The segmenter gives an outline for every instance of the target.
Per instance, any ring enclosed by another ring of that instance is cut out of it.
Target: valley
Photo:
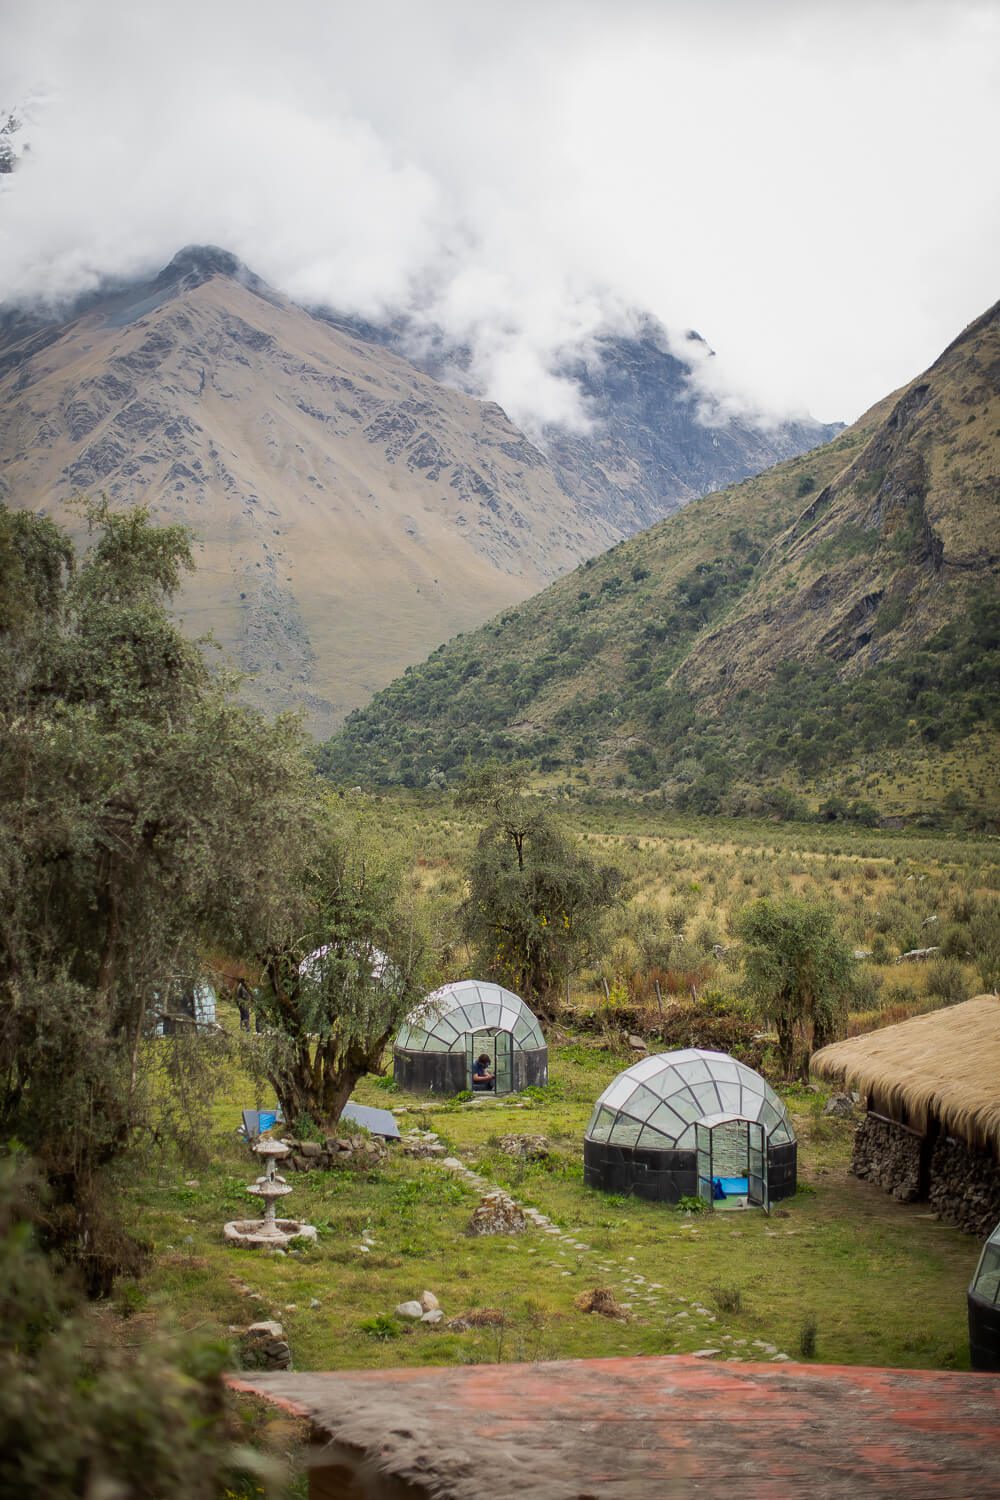
[[[995,306],[961,335],[923,377],[877,406],[825,446],[720,493],[690,502],[682,511],[577,569],[526,604],[455,640],[352,717],[321,756],[328,774],[375,784],[444,785],[458,777],[467,756],[521,760],[549,790],[584,795],[589,787],[663,795],[681,809],[794,815],[831,805],[875,806],[875,816],[932,817],[963,811],[981,826],[993,826],[1000,808],[992,767],[998,726],[997,509],[1000,417],[1000,312]]]

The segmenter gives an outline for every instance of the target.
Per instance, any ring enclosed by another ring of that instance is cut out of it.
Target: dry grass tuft
[[[580,1293],[574,1300],[574,1306],[584,1312],[627,1321],[629,1316],[628,1310],[618,1302],[611,1288],[603,1287]]]

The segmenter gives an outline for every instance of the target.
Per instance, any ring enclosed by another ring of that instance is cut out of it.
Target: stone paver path
[[[667,1327],[678,1323],[683,1331],[695,1335],[701,1332],[717,1341],[715,1345],[693,1351],[694,1357],[707,1358],[725,1357],[727,1362],[740,1362],[746,1359],[788,1363],[792,1358],[768,1341],[758,1340],[748,1347],[748,1341],[725,1333],[720,1334],[708,1325],[717,1325],[717,1315],[699,1302],[690,1302],[684,1297],[668,1295],[662,1284],[653,1282],[628,1267],[634,1264],[635,1256],[625,1257],[626,1265],[618,1265],[604,1253],[604,1258],[595,1261],[593,1268],[620,1281],[632,1300],[622,1304],[634,1311],[641,1301],[645,1313],[662,1316]],[[529,1224],[552,1238],[553,1248],[559,1240],[558,1256],[565,1258],[572,1250],[577,1258],[596,1254],[589,1245],[555,1224],[549,1217],[533,1206],[518,1203]],[[432,1157],[433,1165],[451,1172],[481,1193],[496,1191],[497,1187],[455,1157]],[[557,1259],[546,1263],[567,1277],[576,1273],[563,1267]],[[696,1226],[686,1226],[693,1233],[699,1232]]]

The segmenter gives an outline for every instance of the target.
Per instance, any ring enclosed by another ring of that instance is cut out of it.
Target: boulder
[[[824,1109],[824,1115],[844,1119],[852,1117],[854,1113],[854,1102],[849,1094],[838,1093],[831,1096]]]
[[[284,1331],[281,1323],[273,1320],[266,1320],[253,1323],[246,1330],[247,1334],[252,1336],[279,1339],[284,1336]]]
[[[425,1313],[440,1309],[440,1303],[436,1296],[431,1292],[426,1290],[421,1293],[420,1303]]]
[[[398,1317],[418,1321],[422,1319],[424,1311],[419,1300],[408,1300],[397,1305],[395,1309],[395,1315]]]
[[[422,1315],[421,1322],[430,1325],[436,1325],[440,1323],[444,1320],[444,1312],[439,1308],[434,1308],[426,1312]]]

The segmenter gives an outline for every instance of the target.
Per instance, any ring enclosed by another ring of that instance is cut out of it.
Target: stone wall
[[[992,1156],[971,1150],[963,1143],[942,1135],[934,1145],[931,1164],[930,1204],[942,1219],[984,1240],[1000,1222],[1000,1166]]]
[[[350,1136],[330,1137],[323,1141],[301,1141],[286,1137],[285,1141],[292,1153],[280,1163],[282,1171],[327,1170],[345,1165],[368,1166],[378,1165],[388,1153],[385,1143],[380,1137],[359,1134]]]
[[[932,1144],[895,1123],[869,1113],[856,1132],[851,1169],[856,1176],[877,1184],[901,1202],[913,1202],[924,1196],[941,1219],[984,1239],[1000,1221],[1000,1165],[991,1154],[971,1149],[960,1141],[941,1134]],[[921,1173],[922,1155],[925,1163],[924,1179]]]
[[[874,1183],[902,1202],[913,1202],[920,1196],[921,1139],[904,1127],[868,1113],[855,1134],[851,1170],[856,1176]]]

